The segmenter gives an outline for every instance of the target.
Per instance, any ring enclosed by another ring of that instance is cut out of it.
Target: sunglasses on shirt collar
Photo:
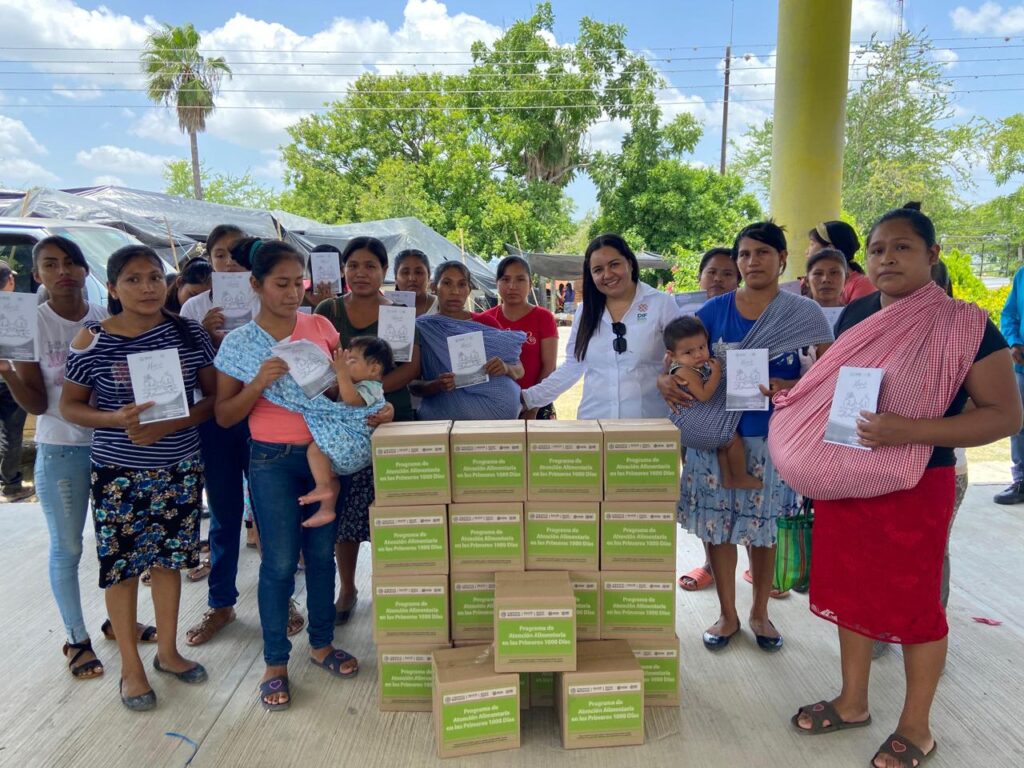
[[[626,325],[622,322],[612,322],[612,329],[615,336],[613,340],[613,350],[618,354],[624,353],[627,349],[627,341],[625,337],[626,331]]]

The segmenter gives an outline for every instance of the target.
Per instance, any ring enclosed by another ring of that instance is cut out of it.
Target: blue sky
[[[219,2],[111,0],[101,3],[82,0],[0,0],[0,170],[0,185],[18,187],[33,185],[78,186],[107,182],[161,190],[161,168],[167,159],[188,157],[187,146],[169,110],[151,108],[138,87],[131,63],[154,22],[193,23],[203,32],[205,45],[221,49],[240,75],[224,85],[220,109],[200,139],[200,153],[210,170],[239,174],[249,170],[260,183],[281,186],[278,147],[288,140],[284,128],[310,108],[344,89],[347,78],[296,76],[300,69],[256,63],[289,51],[339,51],[334,55],[306,53],[304,61],[357,62],[362,65],[313,71],[355,74],[382,60],[432,62],[468,59],[442,51],[466,51],[474,38],[494,39],[513,20],[531,14],[535,3],[519,0],[504,3],[424,0],[335,2],[298,0],[289,3],[257,1],[238,5]],[[634,0],[625,4],[555,0],[557,41],[573,41],[581,15],[626,25],[631,48],[647,51],[673,87],[659,94],[667,115],[689,110],[705,123],[705,135],[693,160],[717,167],[721,124],[721,57],[730,34],[730,3],[726,0]],[[955,79],[959,119],[978,117],[994,120],[1019,110],[1024,101],[1024,3],[975,0],[906,0],[903,23],[910,29],[928,29]],[[744,55],[736,64],[729,136],[735,138],[771,113],[777,4],[771,0],[735,0],[734,54]],[[892,36],[898,21],[896,0],[854,0],[854,40]],[[594,187],[583,177],[569,187],[579,215],[594,205]],[[986,169],[978,165],[975,177],[977,189],[963,192],[970,199],[984,199],[998,193]],[[593,146],[613,148],[624,127],[604,122],[591,135]],[[992,88],[1017,88],[1021,91],[981,92]],[[811,44],[830,44],[825,35]]]

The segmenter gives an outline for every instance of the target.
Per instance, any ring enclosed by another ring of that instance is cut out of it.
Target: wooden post
[[[176,246],[167,217],[165,215],[164,220],[172,252],[172,256],[176,270],[180,271],[179,263],[176,251]]]

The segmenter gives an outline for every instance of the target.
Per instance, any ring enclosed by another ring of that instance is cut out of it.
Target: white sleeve
[[[181,308],[180,316],[184,318],[193,320],[198,323],[202,324],[205,313],[203,309],[203,299],[206,297],[205,293],[189,298]]]
[[[585,373],[585,364],[576,359],[573,352],[577,333],[578,323],[582,313],[575,313],[566,348],[566,358],[561,365],[546,378],[534,386],[522,391],[523,401],[528,409],[536,408],[553,403],[555,399],[573,386]]]

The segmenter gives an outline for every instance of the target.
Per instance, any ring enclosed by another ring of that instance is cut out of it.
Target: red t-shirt
[[[502,329],[502,327],[492,314],[494,311],[493,309],[480,313],[471,313],[471,319],[476,322],[498,329]]]
[[[521,319],[514,321],[509,320],[504,314],[501,307],[497,306],[480,315],[493,321],[497,327],[507,330],[518,330],[527,333],[527,338],[522,347],[521,359],[524,369],[524,376],[516,381],[523,390],[538,383],[542,365],[541,341],[548,338],[557,338],[558,334],[555,318],[550,311],[540,307],[535,307]]]

